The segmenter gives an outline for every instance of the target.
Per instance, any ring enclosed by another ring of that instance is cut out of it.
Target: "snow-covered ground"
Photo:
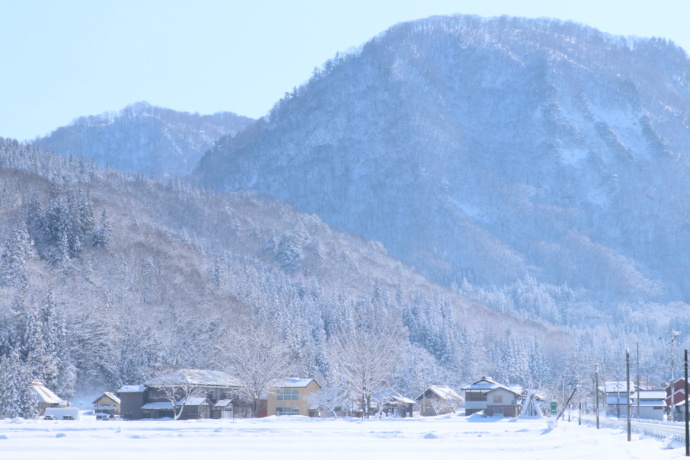
[[[627,442],[625,431],[606,429],[599,430],[572,422],[560,422],[552,431],[547,428],[547,419],[502,419],[450,415],[431,418],[369,420],[349,419],[312,419],[301,417],[270,417],[263,419],[172,421],[96,421],[92,415],[77,421],[48,421],[0,420],[0,458],[10,460],[35,459],[175,460],[254,459],[278,458],[285,459],[358,459],[365,458],[388,459],[508,459],[512,460],[561,459],[650,459],[659,460],[684,458],[684,446],[667,447],[668,442],[633,435],[633,442]]]

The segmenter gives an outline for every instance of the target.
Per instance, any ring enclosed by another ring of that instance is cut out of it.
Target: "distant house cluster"
[[[314,417],[329,416],[336,411],[316,405],[312,396],[321,390],[320,384],[313,378],[284,378],[273,382],[271,391],[259,398],[256,405],[243,395],[241,383],[234,377],[220,371],[192,369],[178,369],[160,375],[141,384],[123,386],[116,392],[105,392],[93,401],[93,411],[99,419],[123,418],[129,420],[171,418],[184,420],[193,419],[222,419],[294,415]],[[521,388],[504,385],[493,380],[489,377],[483,377],[477,381],[460,389],[465,393],[464,397],[451,387],[443,385],[429,385],[414,400],[390,390],[373,398],[369,412],[386,416],[411,417],[416,413],[422,416],[433,416],[456,412],[464,406],[466,415],[480,413],[486,416],[515,417],[520,415],[526,394]],[[47,414],[47,410],[56,410],[69,407],[69,403],[62,400],[39,382],[33,382],[42,415]],[[364,416],[363,401],[353,398],[349,407],[338,407],[337,412],[343,415]]]
[[[648,389],[639,388],[634,382],[618,381],[610,381],[599,387],[599,399],[608,416],[627,417],[628,407],[630,408],[631,417],[644,419],[661,420],[665,419],[679,421],[684,420],[685,395],[688,389],[688,385],[684,379],[678,379],[672,385],[668,385],[666,388]]]

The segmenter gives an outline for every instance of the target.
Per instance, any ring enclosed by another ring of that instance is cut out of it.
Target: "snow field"
[[[77,421],[44,421],[0,420],[0,457],[4,460],[42,459],[49,458],[114,460],[124,458],[128,460],[226,459],[233,458],[252,459],[280,458],[305,460],[318,459],[388,459],[500,459],[523,460],[639,459],[662,460],[684,457],[684,447],[666,449],[663,442],[634,435],[632,442],[627,442],[625,431],[595,428],[561,421],[553,430],[548,430],[546,419],[500,419],[454,416],[432,418],[368,420],[350,419],[311,419],[303,417],[270,417],[263,419],[174,421],[97,421],[88,419]]]

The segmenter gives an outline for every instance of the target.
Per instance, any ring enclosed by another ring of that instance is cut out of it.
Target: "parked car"
[[[111,414],[109,417],[109,420],[122,420],[120,415],[115,414]]]
[[[55,417],[51,415],[45,415],[44,418],[44,420],[55,420]]]
[[[96,419],[99,420],[109,420],[110,418],[110,414],[104,413],[100,413],[96,414]]]
[[[62,418],[62,420],[74,420],[74,417],[70,415],[64,415]]]

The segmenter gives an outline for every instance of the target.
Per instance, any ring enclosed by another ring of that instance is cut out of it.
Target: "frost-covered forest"
[[[656,387],[671,378],[671,330],[679,331],[675,352],[690,344],[687,249],[688,163],[690,65],[684,51],[662,40],[628,40],[569,23],[502,18],[445,17],[398,25],[355,51],[327,62],[310,81],[278,102],[270,114],[238,134],[221,139],[201,162],[191,184],[178,178],[154,179],[146,157],[117,171],[68,152],[104,153],[97,162],[113,165],[93,129],[103,122],[115,152],[128,151],[132,139],[160,139],[160,127],[124,111],[119,116],[87,118],[55,133],[89,142],[64,149],[62,156],[8,139],[0,139],[0,384],[8,389],[0,416],[29,415],[24,389],[31,378],[39,378],[65,398],[76,392],[112,390],[123,384],[137,384],[167,367],[233,370],[233,354],[246,336],[258,343],[268,333],[277,356],[287,356],[291,375],[315,377],[327,390],[348,389],[372,396],[381,384],[414,398],[426,384],[463,385],[485,374],[505,383],[535,387],[556,398],[574,384],[590,390],[595,363],[602,379],[622,380],[625,348],[639,349],[641,384]],[[367,388],[353,388],[357,372],[377,371]],[[168,123],[166,140],[176,139],[175,123]]]
[[[389,350],[390,365],[382,371],[388,385],[410,395],[432,382],[461,383],[480,373],[496,373],[513,351],[522,350],[530,373],[518,377],[546,383],[563,368],[558,358],[571,340],[566,331],[548,324],[522,321],[435,284],[388,256],[380,245],[334,231],[313,215],[298,214],[281,202],[248,194],[222,195],[173,180],[161,183],[141,175],[106,170],[77,158],[65,158],[7,139],[0,141],[0,168],[2,256],[0,262],[0,355],[5,364],[0,380],[21,389],[18,381],[39,378],[65,398],[77,391],[114,389],[123,384],[138,383],[168,367],[226,368],[233,335],[248,330],[247,324],[267,324],[276,334],[275,347],[287,347],[291,374],[315,376],[327,385],[343,384],[338,371],[343,353],[333,352],[357,334],[373,337],[394,334],[394,347]],[[8,415],[20,414],[17,404],[7,406]],[[505,338],[505,349],[497,347],[496,336]]]
[[[36,139],[33,143],[43,149],[55,152],[67,157],[71,155],[122,171],[143,173],[154,177],[184,176],[192,172],[201,157],[222,136],[235,134],[250,124],[254,120],[228,112],[223,112],[210,115],[191,114],[153,106],[144,101],[129,105],[118,112],[81,117],[75,120],[67,126],[61,127],[44,137]]]
[[[687,226],[690,129],[690,61],[683,50],[663,40],[615,37],[581,25],[550,20],[459,16],[432,18],[396,25],[351,53],[337,56],[315,72],[313,78],[277,103],[269,116],[236,136],[223,138],[202,160],[196,176],[200,184],[230,191],[250,190],[284,200],[302,212],[315,213],[328,225],[381,242],[390,254],[445,286],[464,286],[463,292],[489,291],[499,309],[512,309],[560,324],[572,324],[598,312],[608,317],[626,305],[642,316],[660,304],[690,301],[687,282],[690,266],[684,255],[690,248]],[[500,296],[538,283],[546,298],[537,302],[505,302]],[[669,318],[678,306],[666,308]]]

